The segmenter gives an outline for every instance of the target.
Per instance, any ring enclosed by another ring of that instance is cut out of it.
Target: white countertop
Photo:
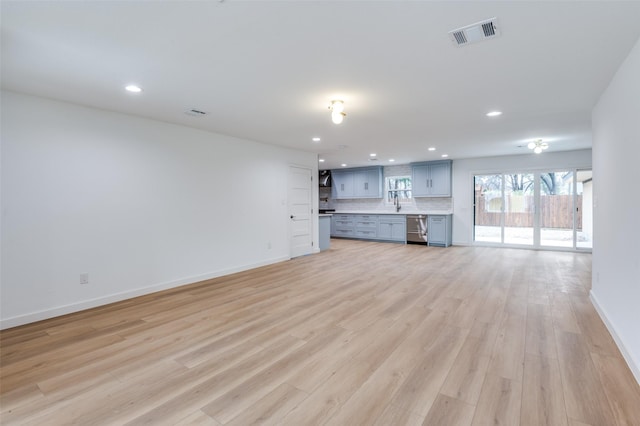
[[[452,211],[435,211],[425,210],[421,211],[409,210],[402,210],[402,208],[399,212],[391,211],[352,210],[341,210],[333,212],[333,214],[354,214],[377,215],[414,215],[418,214],[427,215],[448,215],[452,214]]]
[[[328,213],[326,214],[322,213],[317,216],[322,217],[331,217],[333,214]]]

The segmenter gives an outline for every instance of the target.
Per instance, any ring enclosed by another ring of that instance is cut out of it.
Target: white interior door
[[[312,230],[312,173],[311,169],[294,166],[290,166],[289,173],[288,204],[289,216],[289,229],[291,253],[291,257],[295,257],[309,254],[313,251]]]

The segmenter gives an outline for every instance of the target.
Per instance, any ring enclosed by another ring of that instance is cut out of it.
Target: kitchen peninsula
[[[322,251],[326,250],[330,248],[330,240],[331,220],[332,214],[321,213],[319,216],[319,250]]]

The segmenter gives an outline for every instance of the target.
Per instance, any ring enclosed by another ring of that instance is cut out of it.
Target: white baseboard
[[[593,291],[590,291],[590,299],[592,303],[614,340],[637,382],[640,384],[640,364],[636,361],[631,353],[627,349],[623,341],[617,333],[616,329],[603,308],[598,301]]]
[[[112,294],[97,298],[78,302],[31,313],[12,317],[0,320],[0,330],[14,327],[89,309],[124,300],[194,283],[264,266],[285,261],[291,258],[287,256],[286,256],[266,260],[258,263],[244,265],[223,270],[216,271],[200,275],[187,277],[169,282],[159,283],[149,286],[128,291]]]

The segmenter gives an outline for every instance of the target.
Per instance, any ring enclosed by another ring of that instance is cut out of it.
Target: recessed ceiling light
[[[434,151],[437,149],[434,147],[430,147],[429,146],[428,151]]]
[[[441,157],[443,158],[447,158],[448,156],[448,154],[442,154]]]
[[[389,162],[395,162],[395,159],[389,159]]]
[[[377,154],[375,153],[370,153],[370,155],[369,153],[370,157],[376,157]]]
[[[486,114],[486,116],[490,117],[494,117],[499,116],[503,113],[500,111],[491,111]]]
[[[314,142],[320,142],[321,140],[321,138],[319,137],[313,137],[312,140]]]
[[[340,165],[342,166],[340,167],[345,167],[348,165],[344,163]]]
[[[321,163],[325,161],[322,157],[321,159],[320,157],[319,162],[321,162]]]
[[[125,91],[126,90],[133,93],[139,93],[143,90],[138,86],[136,85],[129,85],[125,87]]]

